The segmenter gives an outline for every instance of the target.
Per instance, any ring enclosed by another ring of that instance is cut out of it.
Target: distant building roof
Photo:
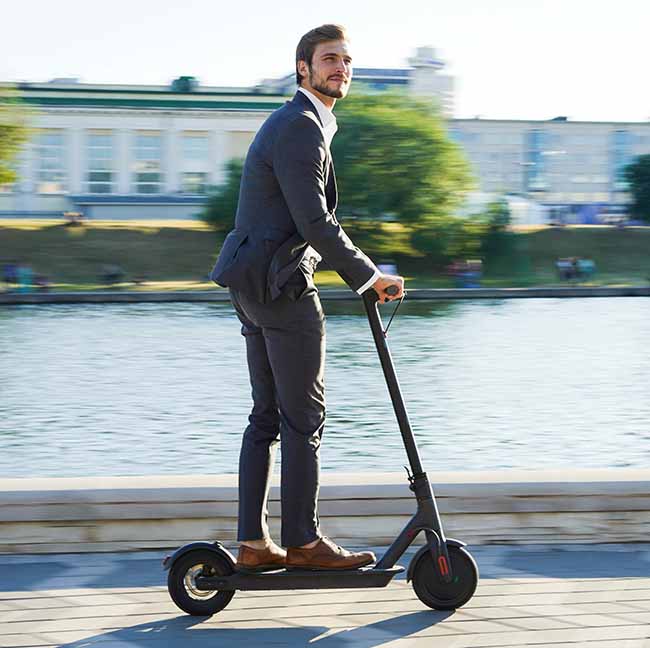
[[[408,80],[412,70],[406,68],[402,69],[398,68],[393,69],[389,68],[354,68],[353,78],[357,79],[360,77],[364,77],[376,79],[377,78],[400,78]]]
[[[194,205],[198,205],[204,203],[208,197],[204,196],[169,194],[141,195],[137,195],[127,194],[123,195],[113,194],[102,195],[90,194],[69,195],[69,198],[78,205],[97,205],[101,204],[112,205],[137,204],[168,205],[172,204],[181,205],[185,204]]]
[[[44,82],[0,83],[0,87],[12,87],[18,89],[27,103],[44,106],[110,108],[185,109],[264,111],[272,110],[282,105],[284,98],[296,92],[295,72],[278,78],[265,79],[251,87],[217,87],[201,86],[199,80],[192,76],[179,76],[167,85],[139,85],[82,83],[78,78],[57,78]],[[433,48],[417,48],[416,56],[409,59],[410,68],[354,68],[353,84],[365,86],[375,90],[408,85],[416,68],[421,67],[443,68],[444,63],[436,58]]]
[[[262,92],[256,88],[202,87],[190,83],[177,85],[173,90],[171,86],[155,86],[96,84],[87,84],[66,80],[41,83],[25,82],[14,84],[0,83],[0,87],[17,89],[26,103],[40,106],[104,108],[137,108],[161,110],[197,109],[227,111],[270,111],[284,104],[284,93]]]

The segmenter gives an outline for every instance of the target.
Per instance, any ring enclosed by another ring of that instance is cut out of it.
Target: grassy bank
[[[17,220],[0,220],[0,265],[10,260],[28,262],[36,273],[46,275],[54,288],[64,290],[104,288],[101,276],[105,265],[117,265],[125,271],[124,287],[141,290],[202,289],[213,286],[206,278],[223,239],[199,221],[95,221],[79,227],[70,227],[59,221]],[[602,227],[540,228],[513,232],[503,255],[489,262],[482,284],[488,286],[560,285],[553,264],[558,257],[578,256],[594,259],[598,271],[589,283],[593,285],[650,284],[650,228],[620,228]],[[385,223],[372,226],[349,226],[348,230],[355,242],[378,262],[392,260],[409,280],[411,287],[444,287],[454,285],[450,278],[432,271],[425,260],[410,247],[407,233],[398,224]],[[319,272],[317,279],[322,286],[343,284],[335,272]],[[144,280],[140,285],[133,285],[133,279]]]

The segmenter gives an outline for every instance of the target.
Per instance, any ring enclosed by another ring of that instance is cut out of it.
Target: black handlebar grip
[[[399,291],[399,287],[396,285],[390,285],[385,289],[385,293],[392,296],[392,295],[396,295]]]

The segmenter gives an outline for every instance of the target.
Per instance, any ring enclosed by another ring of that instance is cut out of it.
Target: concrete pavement
[[[317,648],[425,647],[470,648],[533,646],[608,648],[650,648],[650,544],[590,545],[483,546],[469,547],[479,565],[481,580],[475,597],[463,608],[451,614],[425,609],[403,578],[382,589],[336,590],[293,592],[238,592],[226,610],[208,619],[185,616],[169,599],[160,562],[165,552],[23,555],[0,555],[0,648],[38,646],[76,648],[92,646],[149,648],[211,646],[313,646]],[[409,555],[399,562],[407,566]]]

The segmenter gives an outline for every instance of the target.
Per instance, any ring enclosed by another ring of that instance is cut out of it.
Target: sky
[[[349,32],[354,65],[361,67],[405,67],[416,46],[431,45],[448,64],[445,72],[455,76],[456,117],[547,119],[562,115],[574,120],[641,121],[650,120],[650,86],[647,67],[650,60],[650,0],[349,0],[345,3],[254,0],[114,0],[102,3],[90,0],[26,0],[6,4],[0,49],[0,81],[44,81],[58,77],[76,77],[85,83],[166,84],[179,75],[196,76],[204,86],[249,86],[264,78],[282,76],[293,71],[296,42],[307,30],[329,21],[344,24]]]

